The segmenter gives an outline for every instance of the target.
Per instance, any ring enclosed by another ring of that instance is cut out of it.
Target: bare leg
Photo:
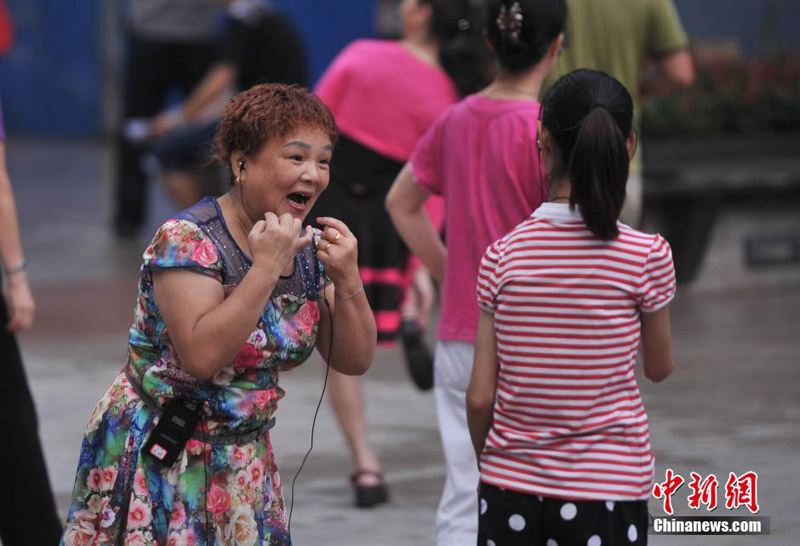
[[[403,320],[410,320],[416,322],[420,329],[424,331],[427,326],[431,312],[436,300],[436,289],[431,276],[429,272],[425,266],[420,265],[414,269],[412,281],[406,289],[400,311]]]
[[[427,269],[420,265],[413,271],[413,281],[406,289],[403,303],[400,310],[402,318],[400,332],[406,363],[413,383],[422,391],[427,391],[433,387],[433,356],[425,344],[423,338],[431,313],[436,296],[436,290],[432,279]]]
[[[353,456],[356,470],[380,471],[380,465],[376,455],[367,443],[364,396],[360,377],[341,374],[331,368],[329,379],[329,398],[341,429],[344,434]],[[376,485],[380,482],[377,477],[369,474],[365,474],[359,477],[358,483],[365,486]]]

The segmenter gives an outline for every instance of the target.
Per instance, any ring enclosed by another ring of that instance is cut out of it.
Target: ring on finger
[[[330,247],[334,244],[332,242],[328,242],[326,246],[325,246],[323,250],[326,251],[328,251],[329,247]]]
[[[335,241],[339,240],[341,237],[341,233],[339,232],[337,232],[335,237],[334,240]]]

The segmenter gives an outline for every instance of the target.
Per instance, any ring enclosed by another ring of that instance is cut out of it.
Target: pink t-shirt
[[[471,95],[447,111],[420,140],[411,158],[411,165],[416,182],[445,200],[445,236],[448,249],[438,339],[474,342],[479,314],[475,296],[479,263],[487,247],[528,217],[548,196],[549,189],[536,147],[536,127],[540,106],[538,102],[489,99],[481,95]]]
[[[341,132],[348,137],[377,152],[403,162],[408,160],[418,140],[442,113],[458,99],[458,91],[445,72],[424,62],[412,54],[398,41],[365,40],[356,41],[349,45],[337,56],[318,82],[315,92],[331,111]]]

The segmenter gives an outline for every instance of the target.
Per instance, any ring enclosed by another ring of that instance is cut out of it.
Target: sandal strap
[[[358,469],[350,477],[350,481],[355,484],[361,476],[372,476],[383,482],[383,477],[382,472],[378,471],[363,469]]]

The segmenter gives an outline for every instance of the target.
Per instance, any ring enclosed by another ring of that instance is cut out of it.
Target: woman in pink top
[[[408,251],[392,225],[383,205],[389,186],[411,154],[417,141],[437,118],[462,95],[480,88],[486,80],[480,73],[483,65],[487,74],[491,67],[480,59],[487,56],[481,40],[480,26],[471,11],[469,0],[404,0],[400,8],[404,36],[402,41],[358,40],[347,47],[336,58],[318,83],[316,92],[333,113],[341,133],[329,189],[315,206],[316,215],[337,217],[347,224],[358,239],[359,270],[377,323],[379,342],[389,342],[396,337],[400,324],[399,304],[407,281]],[[331,402],[354,456],[356,471],[352,478],[358,507],[367,507],[387,501],[387,493],[382,481],[378,460],[366,440],[363,396],[360,379],[341,375],[331,371]]]
[[[438,545],[474,544],[477,536],[478,510],[475,492],[479,477],[466,420],[465,398],[472,364],[478,312],[475,296],[478,265],[486,247],[527,217],[549,194],[535,147],[540,88],[561,47],[567,10],[563,0],[494,0],[488,3],[487,35],[497,58],[498,75],[489,87],[455,105],[435,123],[418,144],[409,162],[396,179],[387,199],[388,210],[403,239],[443,285],[443,297],[435,362],[435,390],[440,430],[447,463],[447,476],[437,518]],[[444,196],[446,249],[424,212],[424,203],[432,195]]]

